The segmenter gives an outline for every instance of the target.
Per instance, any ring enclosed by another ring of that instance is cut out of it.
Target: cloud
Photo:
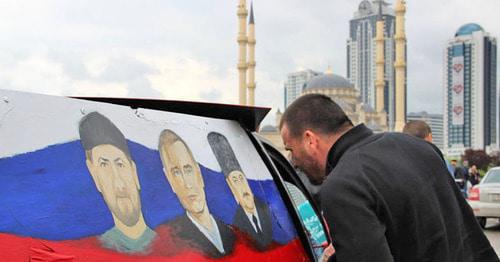
[[[220,101],[213,101],[211,102],[230,103],[237,103],[237,86],[236,69],[228,68],[226,72],[221,76],[217,73],[220,69],[208,62],[204,61],[189,54],[177,56],[166,54],[153,57],[147,56],[143,56],[143,60],[157,69],[157,73],[147,76],[151,82],[154,89],[161,93],[164,98],[176,100],[186,100],[205,101],[206,97],[200,95],[212,92],[211,90],[215,90],[221,95],[218,95]]]
[[[238,51],[236,39],[238,27],[235,1],[224,1],[215,3],[208,1],[125,1],[111,0],[107,1],[83,0],[65,1],[51,0],[43,1],[0,1],[0,34],[4,36],[0,44],[0,88],[5,88],[59,95],[120,96],[191,100],[230,103],[238,103],[238,73],[236,68]],[[288,73],[307,68],[323,72],[329,64],[337,74],[346,75],[346,41],[348,37],[349,23],[361,0],[346,0],[326,1],[277,0],[273,1],[255,1],[257,75],[256,104],[283,110],[283,84]],[[500,29],[497,25],[497,12],[500,8],[499,0],[453,0],[447,1],[420,0],[407,2],[408,72],[408,111],[442,112],[443,50],[446,42],[463,23],[477,22],[494,36],[500,36]],[[265,121],[273,123],[272,114]]]
[[[409,112],[426,110],[435,113],[443,113],[443,94],[444,50],[448,40],[453,38],[456,31],[464,24],[474,22],[480,24],[488,32],[497,38],[500,34],[497,24],[496,13],[500,6],[500,2],[493,0],[469,1],[465,0],[443,1],[420,0],[418,1],[407,1],[408,5],[407,29],[408,41],[408,102]],[[432,6],[423,17],[420,10],[422,6]]]
[[[75,81],[72,86],[71,96],[87,96],[94,97],[92,96],[103,97],[127,97],[129,91],[126,85],[119,83],[97,83],[93,81]]]
[[[200,93],[200,97],[204,100],[211,102],[217,102],[221,100],[222,95],[221,91],[218,90],[214,88],[209,89],[211,90],[203,91]]]
[[[153,88],[152,87],[151,83],[147,78],[141,77],[141,78],[128,82],[128,87],[127,85],[128,92],[127,97],[148,98],[153,98],[157,99],[162,97],[162,94],[157,90]]]
[[[109,59],[109,60],[105,69],[101,73],[98,79],[104,82],[123,82],[132,81],[142,77],[149,74],[154,74],[156,70],[151,66],[136,59],[129,57],[117,57]]]
[[[17,62],[14,66],[10,65],[0,65],[0,69],[3,73],[2,81],[10,88],[15,90],[58,95],[63,94],[65,86],[69,84],[70,80],[64,75],[62,65],[49,60],[43,55],[36,55]]]

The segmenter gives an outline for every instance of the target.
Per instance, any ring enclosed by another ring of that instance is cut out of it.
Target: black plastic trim
[[[149,109],[194,115],[221,119],[234,120],[238,122],[246,130],[253,131],[257,130],[261,122],[270,110],[270,108],[260,107],[255,107],[235,105],[210,103],[181,101],[169,100],[149,99],[123,98],[101,97],[71,97],[73,98],[121,105],[128,106],[134,109],[139,108]]]
[[[289,195],[282,178],[269,155],[260,140],[251,133],[247,131],[247,134],[254,145],[261,158],[270,172],[277,187],[293,221],[298,235],[304,249],[309,257],[310,261],[315,261],[315,257],[313,251],[313,249],[310,243],[303,224],[302,224],[300,216],[297,211],[290,195]]]

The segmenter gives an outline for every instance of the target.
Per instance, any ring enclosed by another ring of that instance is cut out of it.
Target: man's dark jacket
[[[245,212],[239,204],[234,217],[233,224],[243,232],[247,234],[257,249],[261,251],[266,250],[272,241],[272,223],[270,214],[268,206],[264,203],[258,199],[254,197],[255,204],[259,217],[261,229],[262,232],[259,234],[255,231]]]
[[[431,145],[420,139],[399,133],[374,134],[362,124],[353,128],[341,137],[330,150],[327,162],[327,177],[321,189],[321,205],[330,228],[335,249],[337,261],[420,261],[500,261],[480,228],[470,208],[456,186],[441,158]]]
[[[215,218],[216,223],[220,234],[224,249],[224,253],[219,252],[217,248],[212,243],[193,223],[186,215],[178,216],[174,221],[167,223],[173,229],[173,233],[178,237],[179,237],[195,249],[202,251],[204,255],[213,258],[219,258],[232,253],[234,245],[235,240],[235,236],[231,228],[222,222]]]

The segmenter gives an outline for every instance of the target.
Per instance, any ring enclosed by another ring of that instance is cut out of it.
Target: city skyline
[[[60,95],[71,95],[148,97],[230,103],[238,103],[237,46],[236,39],[238,27],[236,13],[237,1],[226,1],[216,5],[200,1],[146,2],[134,1],[123,3],[116,1],[99,2],[79,1],[68,3],[56,1],[33,2],[21,1],[2,1],[0,11],[4,21],[0,27],[2,37],[0,58],[0,88]],[[349,22],[361,1],[345,0],[327,2],[316,0],[305,2],[296,0],[267,2],[255,0],[254,5],[256,32],[256,82],[259,87],[256,91],[256,105],[273,107],[273,111],[266,119],[266,123],[274,123],[273,116],[277,108],[283,109],[283,87],[287,74],[305,69],[325,71],[329,64],[334,73],[347,77],[345,44],[348,37]],[[443,3],[427,0],[420,1],[408,0],[407,5],[406,29],[408,41],[408,112],[425,110],[431,113],[443,113],[443,48],[456,30],[464,24],[473,22],[479,24],[494,37],[500,37],[500,29],[495,20],[496,10],[500,10],[500,3],[494,0],[472,1],[456,0]],[[428,9],[422,16],[423,7]]]

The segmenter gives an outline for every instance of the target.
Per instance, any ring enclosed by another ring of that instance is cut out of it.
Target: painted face
[[[141,212],[141,205],[139,193],[140,188],[135,166],[120,149],[112,145],[107,144],[94,147],[91,151],[91,160],[87,159],[87,166],[96,184],[98,190],[102,195],[108,207],[114,216],[123,223],[128,226],[133,226],[138,222]]]
[[[244,174],[240,171],[234,170],[227,176],[226,180],[234,196],[237,201],[247,213],[253,213],[255,210],[255,206],[254,197],[252,191],[249,186],[248,182]]]
[[[291,136],[288,129],[286,125],[284,125],[281,130],[281,136],[286,150],[290,152],[291,157],[291,161],[294,167],[298,168],[304,172],[308,177],[311,183],[317,185],[321,184],[325,176],[325,163],[321,163],[318,159],[317,160],[307,146],[307,142],[302,136],[295,138]]]
[[[194,160],[192,156],[182,142],[176,140],[172,145],[163,147],[163,152],[165,164],[164,168],[167,179],[185,210],[191,213],[201,213],[205,210],[206,202],[204,188],[204,184],[198,164]]]

